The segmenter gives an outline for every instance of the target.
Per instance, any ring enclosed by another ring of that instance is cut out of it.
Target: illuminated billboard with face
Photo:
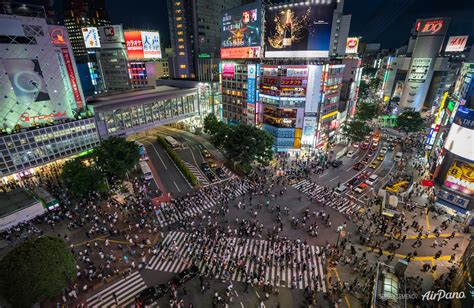
[[[235,59],[244,58],[259,58],[261,55],[261,5],[258,3],[253,3],[248,5],[242,6],[225,11],[224,12],[221,19],[221,58],[231,58]]]
[[[335,3],[330,4],[295,5],[291,4],[283,6],[271,7],[266,11],[265,20],[266,20],[265,31],[265,58],[296,58],[319,57],[328,57],[329,53],[331,30]]]

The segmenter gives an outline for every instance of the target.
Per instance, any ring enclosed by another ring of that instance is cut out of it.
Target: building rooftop
[[[95,110],[93,111],[100,111],[118,107],[123,107],[148,103],[151,101],[163,100],[186,96],[186,95],[196,93],[197,88],[187,87],[181,87],[162,85],[157,87],[142,89],[132,89],[118,92],[106,93],[88,98],[87,104]]]
[[[4,217],[21,210],[29,207],[38,203],[38,201],[24,189],[20,188],[15,190],[4,193],[0,193],[0,217]]]

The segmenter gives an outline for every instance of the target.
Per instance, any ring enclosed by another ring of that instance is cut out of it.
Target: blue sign
[[[474,129],[474,111],[473,109],[469,109],[462,106],[459,106],[454,118],[454,123],[458,124],[459,126],[471,129]]]
[[[250,104],[255,104],[256,102],[256,83],[257,69],[257,65],[255,64],[249,64],[247,68],[247,75],[248,73],[247,80],[248,83],[247,88],[247,103]]]

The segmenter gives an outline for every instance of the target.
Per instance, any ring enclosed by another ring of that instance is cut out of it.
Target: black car
[[[161,285],[156,285],[148,288],[139,293],[139,294],[135,299],[136,308],[137,307],[144,307],[145,305],[149,305],[151,304],[162,297],[167,294],[169,289],[167,285],[165,284],[159,284]]]
[[[210,170],[210,169],[209,165],[205,162],[204,161],[201,165],[202,170],[206,172],[209,172]]]
[[[213,182],[217,179],[216,178],[212,172],[208,171],[207,173],[206,171],[206,175],[211,182]]]
[[[342,166],[343,162],[341,160],[337,160],[332,162],[332,166],[335,168],[340,168],[338,167]]]
[[[188,281],[193,278],[199,273],[199,269],[196,265],[192,265],[191,267],[182,271],[170,280],[169,284],[178,287],[182,285]]]
[[[225,172],[224,171],[221,167],[217,168],[216,167],[215,171],[217,175],[221,178],[225,178],[226,176]]]

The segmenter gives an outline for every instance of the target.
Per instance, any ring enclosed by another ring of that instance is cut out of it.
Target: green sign
[[[198,58],[211,58],[211,55],[207,53],[202,53],[198,55]]]

